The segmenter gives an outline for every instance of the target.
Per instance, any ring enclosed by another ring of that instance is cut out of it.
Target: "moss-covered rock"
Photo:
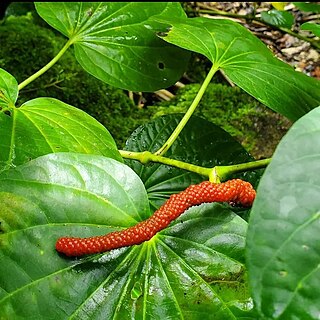
[[[276,146],[291,124],[286,118],[274,112],[263,105],[258,101],[237,87],[232,87],[220,84],[210,84],[200,102],[195,112],[196,115],[201,116],[219,126],[228,132],[244,145],[244,147],[254,156],[258,159],[268,157],[272,155]],[[185,113],[195,97],[200,87],[200,84],[189,84],[179,90],[175,98],[170,101],[159,103],[156,107],[154,117],[170,113]]]
[[[56,64],[40,77],[21,90],[18,101],[18,105],[24,102],[37,97],[53,97],[83,110],[101,122],[112,134],[119,147],[121,147],[134,129],[141,124],[149,120],[151,114],[148,110],[137,108],[123,90],[112,87],[104,83],[85,72],[75,59],[70,48]],[[67,40],[62,36],[57,35],[51,30],[35,24],[31,15],[18,17],[10,16],[0,26],[0,43],[5,45],[0,45],[0,67],[14,75],[19,83],[33,74],[49,62],[59,51]]]

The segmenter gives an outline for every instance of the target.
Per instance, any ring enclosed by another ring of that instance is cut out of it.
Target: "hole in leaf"
[[[5,110],[4,113],[5,114],[11,117],[11,112],[9,110]]]
[[[279,275],[282,277],[286,277],[288,274],[288,272],[284,270],[283,270],[279,272]]]
[[[159,62],[158,64],[158,68],[161,70],[163,70],[165,66],[163,62]]]
[[[141,284],[138,280],[134,285],[131,291],[131,299],[135,300],[142,296],[143,293],[141,288]]]
[[[160,37],[166,37],[168,34],[168,32],[157,32],[156,34]]]

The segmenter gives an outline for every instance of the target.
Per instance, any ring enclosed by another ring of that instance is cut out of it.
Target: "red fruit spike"
[[[256,193],[251,184],[239,179],[234,179],[223,183],[213,183],[205,181],[197,185],[192,185],[180,193],[172,195],[150,218],[124,230],[112,232],[102,236],[85,238],[65,237],[59,238],[56,243],[56,250],[69,256],[81,256],[87,254],[99,253],[122,247],[135,245],[151,239],[157,233],[168,226],[170,222],[177,218],[190,207],[204,203],[219,202],[226,202],[247,207],[251,206],[255,198]]]

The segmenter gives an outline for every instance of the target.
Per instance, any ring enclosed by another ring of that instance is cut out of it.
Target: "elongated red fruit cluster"
[[[237,205],[241,205],[246,207],[251,206],[255,198],[255,191],[250,183],[239,179],[235,179],[222,183],[213,183],[206,181],[196,185],[192,185],[180,193],[172,195],[150,218],[124,230],[112,232],[105,235],[86,238],[66,237],[59,238],[56,243],[56,250],[69,256],[79,256],[107,251],[112,249],[139,244],[152,238],[158,232],[165,228],[175,219],[190,207],[204,203],[219,202],[228,202]]]

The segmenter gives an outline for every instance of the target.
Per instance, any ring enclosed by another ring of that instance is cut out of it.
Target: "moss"
[[[35,8],[34,3],[30,2],[7,2],[7,6],[4,12],[5,17],[16,16],[22,16],[26,15],[30,12],[35,12]]]
[[[287,119],[269,109],[252,97],[237,87],[232,87],[220,84],[210,84],[207,89],[196,110],[195,114],[204,118],[212,122],[221,127],[241,142],[246,149],[254,156],[258,158],[270,157],[273,153],[276,146],[291,124]],[[200,88],[200,84],[189,84],[178,91],[174,99],[168,102],[162,102],[153,108],[157,108],[154,117],[169,113],[186,112]]]
[[[38,97],[53,97],[83,110],[95,118],[105,126],[113,136],[118,146],[122,146],[133,130],[141,124],[149,120],[150,111],[137,108],[123,90],[112,87],[104,83],[85,72],[75,59],[70,48],[58,62],[43,75],[21,90],[17,104],[19,105],[26,101]],[[9,16],[0,27],[0,43],[5,43],[5,46],[0,46],[0,67],[15,76],[19,83],[33,74],[45,65],[56,55],[66,42],[66,38],[58,35],[48,29],[35,24],[31,15],[17,17]]]

